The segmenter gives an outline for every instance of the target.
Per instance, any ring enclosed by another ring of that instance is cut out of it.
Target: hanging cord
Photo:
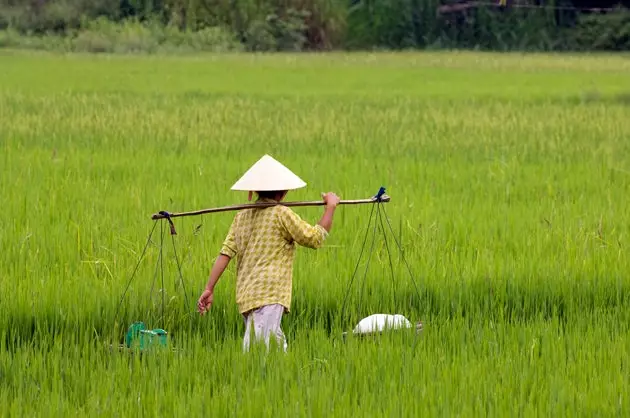
[[[181,266],[173,236],[177,234],[173,223],[167,212],[162,211],[161,213],[167,216],[165,219],[170,223],[170,231],[172,246],[174,253],[179,278],[182,285],[186,305],[188,309],[192,310],[186,289]],[[166,326],[165,321],[165,287],[164,283],[163,252],[163,247],[164,237],[162,233],[160,244],[160,258],[161,290],[162,295],[161,312],[161,319],[163,328]],[[162,224],[162,230],[163,228],[163,222]],[[151,295],[153,290],[152,288]]]
[[[382,231],[389,262],[391,276],[392,284],[392,291],[394,306],[397,306],[396,286],[396,282],[392,260],[390,249],[384,224],[383,225],[384,207],[382,215],[380,210],[377,213],[380,221],[381,231]]]
[[[181,267],[181,264],[178,257],[174,239],[173,234],[171,234],[172,242],[173,249],[177,266],[178,271],[180,279],[184,293],[186,304],[188,307],[188,309],[192,310],[188,297],[188,294],[187,294],[184,280]]]
[[[388,216],[385,209],[381,203],[377,201],[376,214],[377,221],[375,224],[372,243],[369,257],[371,257],[371,253],[373,250],[376,234],[376,227],[380,225],[380,230],[382,231],[385,242],[392,282],[393,298],[395,306],[397,301],[396,290],[396,281],[393,267],[392,254],[387,237],[387,232],[382,218],[384,218],[393,237],[393,240],[397,247],[404,262],[413,284],[416,291],[416,294],[419,300],[421,295],[413,273],[406,258],[402,247],[402,243],[398,241]],[[350,293],[350,289],[354,281],[367,241],[374,210],[373,208],[368,221],[368,225],[361,249],[360,256],[347,289],[342,308],[341,322],[343,327],[346,314],[346,303]],[[365,286],[366,279],[370,259],[368,257],[368,262],[363,279],[359,303],[361,306],[362,300],[363,290]],[[417,333],[412,348],[412,352],[417,347]]]
[[[177,320],[180,321],[187,320],[188,332],[191,332],[192,328],[192,323],[193,315],[198,313],[191,301],[187,293],[182,271],[182,266],[186,258],[187,258],[185,254],[180,262],[175,245],[174,237],[172,237],[172,243],[180,279],[184,293],[187,308],[182,316]],[[193,237],[198,234],[203,224],[198,224],[194,229],[193,233]]]
[[[166,211],[160,211],[159,214],[163,216],[168,222],[170,226],[170,232],[172,244],[179,276],[184,292],[184,294],[187,307],[192,310],[187,294],[180,261],[178,256],[174,239],[174,235],[177,235],[176,229],[171,217],[170,213]],[[162,288],[164,293],[163,277],[163,270],[162,273]],[[201,226],[200,224],[195,230],[194,234],[198,231]],[[164,317],[164,302],[163,300],[162,315]]]
[[[150,293],[150,297],[153,294],[158,275],[159,273],[161,277],[161,290],[162,294],[161,307],[161,314],[162,322],[164,325],[165,306],[163,252],[164,238],[164,223],[160,221],[160,249],[156,263],[156,267]],[[122,304],[141,263],[145,256],[148,248],[152,241],[151,240],[159,223],[156,222],[151,229],[142,253],[126,286],[125,290],[118,303],[114,319],[114,323],[118,318]],[[177,234],[173,223],[169,215],[165,218],[168,222],[170,227],[170,233],[172,240],[172,244],[180,281],[183,289],[187,307],[192,313],[189,297],[187,293],[182,271],[182,264],[179,259],[173,235]],[[162,211],[161,214],[168,215],[167,212]]]
[[[344,299],[342,306],[342,311],[341,322],[343,327],[343,322],[345,318],[345,314],[346,304],[348,297],[350,293],[350,289],[353,283],[360,264],[360,261],[363,255],[365,245],[367,241],[373,214],[374,213],[375,205],[372,207],[368,221],[368,224],[361,249],[359,257],[352,276],[346,291]]]
[[[368,272],[371,259],[374,252],[374,245],[376,241],[376,233],[378,228],[378,224],[375,220],[372,238],[372,242],[369,253],[364,274],[362,280],[361,288],[360,293],[358,305],[358,312],[360,312],[363,304],[363,296],[365,288],[367,274]],[[375,210],[377,219],[380,212],[380,202]]]
[[[419,291],[412,271],[407,261],[402,247],[402,243],[399,243],[397,239],[396,240],[396,235],[392,227],[386,212],[385,208],[383,206],[383,214],[391,232],[394,240],[399,250],[402,259],[406,266],[414,286],[419,301],[421,299],[421,295]],[[415,352],[418,342],[418,332],[416,331],[414,335],[414,341],[412,345],[412,353]],[[391,257],[390,259],[390,266],[391,264]],[[386,235],[384,232],[384,236]]]
[[[418,291],[413,275],[409,266],[406,262],[406,260],[403,253],[402,246],[396,239],[395,234],[387,216],[385,212],[385,208],[382,206],[382,214],[380,210],[377,211],[377,216],[380,222],[381,230],[382,230],[389,262],[392,279],[392,289],[394,301],[394,306],[396,306],[396,299],[395,277],[394,273],[393,264],[387,238],[387,234],[383,222],[384,217],[390,227],[390,230],[399,250],[402,257],[406,264],[411,278],[414,284],[419,299],[421,294]],[[411,352],[413,353],[417,347],[418,339],[418,331],[414,332],[414,337]],[[406,351],[405,353],[402,355],[406,355]]]
[[[164,236],[165,235],[161,234],[160,247],[160,259],[161,281],[161,291],[162,297],[161,310],[161,314],[162,328],[165,328],[164,321],[165,321],[164,317],[165,303],[165,293],[164,278],[163,255],[163,246]],[[162,225],[163,227],[163,222]]]
[[[345,294],[344,301],[342,306],[341,323],[343,325],[345,319],[346,307],[346,303],[348,299],[352,285],[356,276],[367,241],[374,212],[375,206],[378,215],[383,202],[382,198],[385,194],[385,188],[381,187],[378,192],[374,197],[376,203],[372,207],[368,221],[368,224],[362,245],[360,254],[352,276]],[[369,264],[375,241],[376,231],[378,225],[375,222],[375,225],[372,244],[364,276],[361,293],[363,292]],[[361,304],[361,297],[359,300],[359,304]]]
[[[158,253],[158,257],[156,261],[155,270],[152,284],[151,289],[149,293],[149,305],[147,308],[148,310],[146,314],[148,317],[151,313],[152,298],[155,287],[157,281],[158,275],[160,272],[160,264],[162,257],[162,248],[160,245],[160,252]],[[161,228],[160,232],[161,238],[161,242],[163,242],[163,235],[164,231],[163,224],[161,224]]]
[[[397,241],[395,234],[388,217],[384,208],[383,207],[383,212],[385,216],[385,220],[386,220],[393,237],[394,241],[399,249],[402,259],[406,266],[417,293],[418,298],[422,297],[421,296],[420,292],[417,285],[412,271],[407,261],[402,248],[402,244]]]
[[[142,253],[130,278],[118,304],[115,314],[114,323],[116,322],[121,306],[125,296],[138,269],[140,264],[146,253],[148,247],[151,242],[151,239],[156,227],[157,227],[157,222],[151,230],[144,248]]]

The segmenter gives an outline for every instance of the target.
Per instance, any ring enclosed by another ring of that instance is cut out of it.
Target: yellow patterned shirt
[[[288,313],[291,303],[293,262],[296,244],[315,249],[321,247],[329,233],[320,225],[310,225],[289,208],[280,204],[267,208],[247,209],[239,212],[235,217],[221,249],[221,254],[237,259],[236,301],[241,314],[268,304],[282,304]],[[259,202],[272,202],[274,201],[260,198]]]

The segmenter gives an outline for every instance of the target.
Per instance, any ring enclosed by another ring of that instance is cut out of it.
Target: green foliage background
[[[439,0],[349,0],[345,2],[333,0],[124,0],[117,2],[98,0],[44,0],[25,2],[0,0],[0,28],[5,30],[0,37],[0,47],[23,47],[98,52],[150,52],[169,50],[235,50],[262,51],[292,51],[346,49],[466,48],[470,49],[539,51],[590,50],[630,50],[630,13],[623,6],[609,13],[582,13],[568,9],[573,4],[568,0],[547,1],[544,7],[504,9],[488,5],[454,13],[436,13],[443,2]]]

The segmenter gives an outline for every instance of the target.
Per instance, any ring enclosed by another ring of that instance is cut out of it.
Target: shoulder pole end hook
[[[384,186],[381,186],[378,192],[374,197],[374,198],[377,202],[381,202],[383,201],[383,197],[386,196],[385,193],[386,190]]]
[[[177,235],[174,224],[169,213],[166,211],[160,211],[159,214],[166,218],[170,225],[170,231],[171,235]]]

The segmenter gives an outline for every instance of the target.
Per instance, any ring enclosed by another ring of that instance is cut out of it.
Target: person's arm
[[[322,196],[326,204],[325,211],[321,219],[318,224],[324,228],[328,233],[332,228],[332,223],[335,211],[338,204],[340,200],[336,194],[332,193],[322,194]]]
[[[212,268],[210,274],[207,284],[203,292],[198,301],[197,305],[199,313],[203,315],[207,311],[209,310],[213,302],[213,298],[214,288],[233,257],[237,255],[237,248],[234,236],[234,232],[236,221],[235,219],[223,244],[221,251]]]
[[[322,217],[318,223],[321,226],[329,233],[332,228],[332,223],[334,215],[336,208],[335,206],[326,206],[324,213]]]
[[[224,254],[220,254],[216,260],[210,272],[210,276],[205,289],[213,293],[215,287],[218,281],[225,270],[231,261],[231,257]]]
[[[280,221],[285,233],[287,239],[305,247],[316,249],[321,247],[329,232],[332,227],[332,221],[336,207],[339,201],[338,197],[331,192],[323,196],[326,203],[326,208],[324,214],[318,224],[314,226],[303,220],[294,212],[286,207],[281,207]]]
[[[210,309],[214,299],[214,289],[218,281],[232,259],[224,254],[220,254],[216,260],[211,270],[208,282],[203,292],[198,301],[197,305],[199,313],[202,315]]]

